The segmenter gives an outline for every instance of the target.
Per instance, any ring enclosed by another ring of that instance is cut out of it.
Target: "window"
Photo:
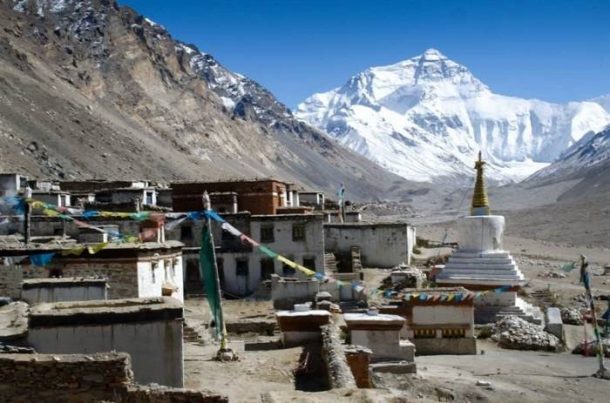
[[[236,259],[236,275],[239,276],[248,276],[249,273],[248,260],[244,259]]]
[[[226,241],[230,241],[235,239],[236,237],[232,234],[227,231],[223,230],[221,234],[221,240]]]
[[[145,204],[149,205],[153,205],[153,193],[151,192],[145,192]]]
[[[284,263],[282,266],[282,272],[284,277],[294,277],[296,274],[296,270],[292,267],[289,266]],[[288,257],[289,260],[292,260],[292,257]]]
[[[265,226],[261,226],[260,233],[260,238],[261,242],[266,243],[274,242],[274,229],[273,225],[263,225]]]
[[[271,279],[271,275],[275,272],[274,261],[273,259],[261,259],[260,264],[261,262],[261,281]]]
[[[192,226],[184,226],[182,227],[181,228],[181,232],[180,239],[183,240],[192,240],[193,238]]]
[[[294,223],[292,227],[292,240],[295,241],[304,241],[305,239],[305,224],[303,223]]]
[[[311,257],[306,257],[304,258],[303,259],[303,266],[304,266],[309,269],[315,271],[316,269],[315,258]]]
[[[200,280],[200,276],[199,267],[197,262],[193,260],[188,260],[187,262],[186,273],[187,281],[196,281],[196,282]]]

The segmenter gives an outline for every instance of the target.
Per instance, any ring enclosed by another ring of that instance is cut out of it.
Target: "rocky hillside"
[[[260,85],[223,67],[213,57],[174,39],[165,29],[128,8],[109,0],[0,0],[0,171],[17,171],[40,177],[71,178],[145,178],[162,180],[246,178],[272,176],[330,192],[343,182],[354,199],[391,198],[410,185],[404,179],[391,174],[364,158],[343,148],[319,131],[295,119],[290,111]]]

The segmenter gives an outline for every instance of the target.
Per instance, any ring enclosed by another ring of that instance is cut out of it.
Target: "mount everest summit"
[[[336,138],[342,144],[356,151],[392,172],[411,180],[424,182],[471,175],[474,157],[480,149],[489,163],[489,177],[502,181],[523,179],[551,162],[586,134],[601,131],[610,121],[610,113],[603,108],[604,102],[571,102],[567,104],[555,104],[537,100],[529,100],[495,94],[465,67],[449,59],[438,50],[430,49],[419,56],[390,65],[370,68],[352,77],[341,87],[311,96],[298,106],[296,116]]]

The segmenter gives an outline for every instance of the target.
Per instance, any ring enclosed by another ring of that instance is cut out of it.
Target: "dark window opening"
[[[239,276],[248,276],[249,272],[248,264],[248,260],[242,259],[237,259],[236,262],[236,275]]]
[[[221,240],[226,241],[234,240],[236,237],[232,234],[230,232],[226,231],[223,230],[221,236]]]
[[[262,226],[260,230],[260,238],[261,242],[266,243],[274,242],[274,227],[272,226]]]
[[[292,229],[292,237],[293,241],[304,241],[305,239],[305,224],[301,223],[297,223],[299,224],[293,224]]]
[[[190,226],[182,226],[181,229],[180,239],[183,240],[192,240],[193,238],[193,234],[192,227]]]
[[[187,262],[186,273],[186,277],[187,281],[199,281],[200,279],[199,267],[197,262],[192,260],[188,260]]]
[[[285,264],[283,264],[282,268],[282,272],[284,277],[294,277],[296,274],[296,269]]]
[[[271,279],[272,274],[274,274],[275,269],[274,264],[274,260],[272,259],[261,259],[261,280],[267,280]]]
[[[315,258],[304,258],[303,261],[303,266],[304,266],[309,269],[315,271],[316,269]]]

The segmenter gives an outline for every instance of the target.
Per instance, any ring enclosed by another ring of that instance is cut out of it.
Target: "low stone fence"
[[[322,341],[322,357],[327,369],[328,376],[331,389],[340,388],[356,388],[356,381],[347,363],[344,347],[341,342],[339,335],[339,329],[331,324],[321,327]]]
[[[72,355],[30,354],[0,354],[0,400],[21,403],[37,401],[44,402],[65,402],[69,403],[92,402],[164,403],[185,402],[207,403],[228,402],[226,397],[210,394],[206,392],[180,389],[142,386],[134,384],[129,354],[112,352],[88,355],[76,354]]]

